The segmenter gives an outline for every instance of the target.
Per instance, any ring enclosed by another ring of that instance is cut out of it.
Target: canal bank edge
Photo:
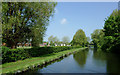
[[[56,55],[52,55],[52,54],[49,56],[45,57],[46,59],[47,60],[42,60],[38,63],[37,61],[36,63],[27,65],[27,67],[25,64],[24,68],[18,68],[11,71],[9,71],[3,72],[5,69],[4,69],[1,74],[4,75],[9,73],[9,74],[13,73],[11,74],[16,74],[25,72],[33,69],[37,67],[41,67],[41,68],[46,65],[52,62],[60,59],[66,57],[71,54],[73,54],[81,50],[84,50],[88,48],[89,47],[86,47],[82,48],[78,48],[64,51],[56,53],[54,54]],[[14,63],[16,63],[15,61]],[[41,57],[40,56],[40,58],[41,58]],[[49,57],[50,57],[50,58],[49,59]],[[24,60],[23,59],[23,61],[24,61]],[[12,63],[13,63],[13,62],[12,61]],[[3,63],[3,65],[4,65],[4,64]]]

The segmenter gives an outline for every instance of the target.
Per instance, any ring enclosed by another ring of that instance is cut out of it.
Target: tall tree
[[[79,29],[75,34],[72,41],[71,42],[72,45],[79,46],[86,46],[87,42],[87,38],[84,31],[81,29]]]
[[[104,44],[102,47],[103,50],[111,51],[120,52],[120,10],[118,11],[119,10],[114,10],[112,14],[105,20],[104,29],[105,36],[104,39],[105,39]]]
[[[42,43],[43,37],[47,28],[47,26],[49,23],[49,19],[54,13],[54,9],[56,5],[56,3],[52,2],[43,2],[45,3],[41,2],[3,2],[2,5],[2,27],[3,31],[2,29],[3,39],[5,40],[2,40],[8,44],[6,45],[12,48],[16,48],[18,42],[26,42],[28,40],[32,39],[32,46],[38,46],[41,41]]]
[[[2,45],[2,22],[1,17],[0,20],[0,45]],[[0,17],[3,15],[1,15],[2,13],[2,2],[0,2]]]
[[[96,49],[101,48],[102,44],[103,46],[104,40],[104,34],[103,29],[96,29],[91,35],[92,41],[94,45],[95,50]]]

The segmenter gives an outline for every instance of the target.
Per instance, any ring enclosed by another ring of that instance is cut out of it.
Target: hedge
[[[47,54],[56,53],[62,51],[69,50],[73,48],[77,48],[75,47],[38,47],[27,49],[22,49],[24,48],[18,49],[10,49],[7,47],[3,46],[2,49],[2,64],[10,62],[14,62],[18,60],[23,60],[27,58],[36,57],[37,57]]]

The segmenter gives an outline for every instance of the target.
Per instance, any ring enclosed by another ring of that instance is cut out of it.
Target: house
[[[39,45],[41,46],[39,47],[44,47],[45,46],[49,47],[51,45],[47,43],[43,43]]]
[[[19,47],[26,46],[31,46],[31,43],[17,43],[18,48]]]

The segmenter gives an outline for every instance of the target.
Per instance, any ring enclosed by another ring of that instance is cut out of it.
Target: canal
[[[42,68],[36,68],[27,72],[23,73],[23,75],[35,73],[42,73],[40,74],[45,73],[119,73],[120,71],[120,56],[115,54],[110,53],[106,53],[99,51],[94,51],[93,48],[88,48],[90,49],[80,51],[76,53],[71,55],[59,60],[47,65]]]

